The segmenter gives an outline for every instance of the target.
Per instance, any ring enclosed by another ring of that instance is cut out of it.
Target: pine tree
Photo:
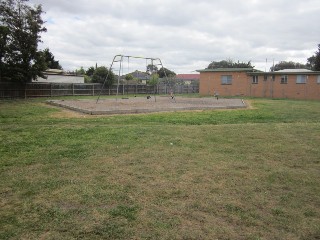
[[[47,63],[47,68],[52,69],[62,69],[61,64],[60,66],[59,61],[56,61],[53,54],[52,54],[48,48],[46,48],[43,52],[45,59],[46,65]]]

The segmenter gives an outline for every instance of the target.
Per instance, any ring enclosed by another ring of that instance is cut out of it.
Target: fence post
[[[50,97],[52,97],[52,83],[50,83]]]
[[[94,87],[95,85],[93,83],[92,88],[92,96],[94,96]]]

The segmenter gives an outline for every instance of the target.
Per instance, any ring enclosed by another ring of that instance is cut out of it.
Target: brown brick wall
[[[263,75],[259,75],[257,84],[252,84],[252,76],[247,75],[245,72],[200,72],[200,84],[199,91],[201,95],[214,95],[214,92],[218,92],[220,96],[251,96],[256,97],[279,98],[301,99],[320,100],[320,83],[317,83],[317,79],[318,75],[308,75],[305,84],[296,84],[297,75],[293,74],[287,75],[288,77],[287,84],[281,84],[281,75],[277,74],[273,80],[269,72],[266,80]],[[225,85],[221,84],[221,75],[232,75],[232,85]]]
[[[276,98],[281,98],[302,99],[309,99],[320,100],[320,84],[317,83],[317,75],[308,75],[307,78],[306,83],[302,84],[300,84],[296,83],[297,75],[287,75],[288,77],[288,83],[286,84],[280,84],[281,78],[280,74],[279,76],[277,75],[274,82],[273,87],[273,97]]]
[[[248,83],[250,80],[250,78],[246,73],[242,72],[206,72],[200,74],[200,90],[199,90],[201,95],[213,95],[215,91],[216,92],[217,92],[222,96],[248,95],[249,93]],[[225,85],[221,84],[221,76],[223,75],[232,75],[232,84],[228,85],[230,84]]]

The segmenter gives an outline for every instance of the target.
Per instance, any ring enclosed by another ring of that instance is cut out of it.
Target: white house
[[[84,83],[84,76],[76,76],[75,74],[71,74],[67,73],[62,70],[58,69],[47,69],[44,73],[44,75],[48,78],[46,79],[40,77],[36,80],[33,80],[33,82],[46,83]]]

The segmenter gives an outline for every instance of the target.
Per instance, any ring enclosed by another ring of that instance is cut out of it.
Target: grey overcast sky
[[[191,73],[195,70],[207,67],[210,62],[231,59],[235,61],[250,61],[258,69],[268,71],[273,62],[286,61],[292,61],[306,63],[306,59],[314,54],[320,41],[320,0],[314,0],[89,0],[30,0],[29,5],[41,4],[45,13],[43,17],[48,32],[42,34],[43,43],[39,47],[43,49],[48,47],[65,70],[72,70],[82,67],[87,68],[96,64],[109,67],[115,54],[120,54],[161,58],[164,66],[178,73]],[[145,63],[133,59],[126,68],[130,71],[140,68],[145,69]]]

